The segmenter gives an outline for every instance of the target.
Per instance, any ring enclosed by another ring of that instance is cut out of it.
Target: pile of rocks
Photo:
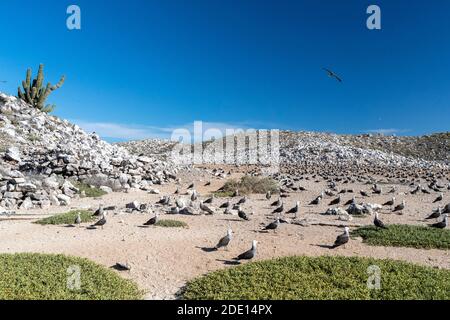
[[[20,99],[0,93],[0,137],[3,137],[0,147],[0,206],[7,209],[16,208],[30,208],[36,206],[46,206],[52,204],[67,204],[71,198],[77,195],[77,189],[68,181],[78,181],[97,186],[109,187],[113,190],[122,190],[132,188],[150,190],[152,185],[165,183],[176,178],[179,167],[168,161],[163,161],[147,156],[138,156],[130,154],[126,149],[103,141],[95,133],[89,134],[77,126],[69,122],[47,114],[31,107]]]
[[[446,160],[427,160],[419,157],[405,156],[392,152],[385,152],[374,147],[373,136],[369,135],[350,136],[315,132],[302,132],[280,131],[277,139],[272,141],[270,134],[264,133],[264,140],[261,140],[261,131],[256,131],[249,133],[242,133],[237,135],[231,140],[225,138],[214,141],[209,141],[202,144],[201,148],[191,148],[201,150],[201,163],[217,163],[221,161],[231,164],[292,165],[305,164],[309,166],[313,166],[318,164],[332,166],[357,166],[401,168],[449,169],[450,163]],[[231,141],[234,145],[227,147],[227,141]],[[385,140],[398,140],[393,137]],[[185,158],[192,156],[186,153]],[[380,136],[377,141],[382,141]],[[367,146],[364,146],[367,139]]]

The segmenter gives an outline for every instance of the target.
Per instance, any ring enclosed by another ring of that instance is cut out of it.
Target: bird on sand
[[[393,212],[401,211],[404,210],[406,203],[406,202],[404,199],[401,204],[397,205],[394,209]]]
[[[148,226],[153,225],[157,223],[159,219],[159,214],[157,213],[156,212],[155,216],[150,219],[146,222],[145,221],[144,226]]]
[[[80,225],[82,221],[80,213],[77,213],[77,216],[74,222],[74,224],[78,226]]]
[[[442,229],[446,228],[448,224],[448,214],[444,214],[443,216],[443,220],[434,224],[430,225],[430,227]]]
[[[238,257],[234,258],[234,260],[249,260],[254,258],[256,254],[257,244],[258,242],[255,240],[253,240],[252,244],[252,248],[249,250],[239,255]]]
[[[443,211],[442,207],[439,206],[436,211],[435,209],[429,216],[425,218],[426,220],[438,218],[440,217]]]
[[[443,193],[440,193],[438,197],[432,202],[434,203],[439,202],[443,200]]]
[[[101,220],[99,220],[94,224],[90,226],[94,228],[95,228],[99,226],[103,229],[103,227],[106,223],[107,222],[106,217],[103,213],[100,219]]]
[[[338,197],[330,202],[329,205],[336,205],[340,203],[341,201],[341,196],[339,195]]]
[[[298,201],[296,201],[296,205],[285,213],[289,214],[297,214],[299,210],[300,202]]]
[[[266,199],[269,200],[270,200],[272,195],[271,192],[272,191],[267,191],[266,195]]]
[[[322,199],[322,197],[320,194],[319,196],[310,202],[309,205],[318,205]]]
[[[345,206],[356,203],[356,200],[354,196],[353,195],[352,199],[349,200],[344,204]]]
[[[349,239],[349,228],[345,226],[344,233],[338,236],[335,241],[332,247],[331,248],[333,249],[345,244],[348,243]]]
[[[379,219],[379,215],[378,212],[375,212],[375,214],[374,225],[379,228],[387,229],[387,228],[383,222]]]
[[[198,195],[196,190],[193,190],[191,197],[191,201],[196,201],[198,196]]]
[[[127,263],[123,263],[119,262],[117,263],[113,266],[116,270],[123,271],[129,271],[131,270],[131,266]]]
[[[279,196],[278,200],[272,203],[271,206],[280,206],[282,201],[280,197]]]
[[[228,201],[224,203],[218,208],[229,208],[231,204],[230,201]]]
[[[274,209],[272,213],[280,213],[284,211],[284,206],[282,202],[281,205],[277,208],[275,210]]]
[[[210,204],[213,202],[214,198],[214,196],[213,196],[209,198],[204,201],[203,203]]]
[[[360,194],[365,197],[369,197],[369,195],[367,194],[368,193],[363,190],[360,190]]]
[[[392,197],[392,199],[384,203],[383,206],[393,206],[395,202],[395,197]]]
[[[227,230],[227,235],[220,239],[216,246],[213,248],[216,250],[223,247],[226,249],[231,241],[232,239],[232,235],[233,233],[231,228]]]
[[[280,218],[278,217],[275,221],[269,224],[262,229],[265,230],[274,230],[275,233],[278,227],[280,223]]]
[[[338,81],[341,82],[342,82],[342,79],[334,72],[329,69],[325,68],[322,69],[325,70],[327,73],[329,77],[334,78]]]
[[[237,204],[240,204],[238,205],[243,204],[247,201],[247,200],[246,196],[245,196],[239,200]]]
[[[94,212],[93,216],[103,216],[104,212],[104,208],[102,204],[100,204],[98,209]]]
[[[238,216],[242,219],[248,221],[249,219],[247,215],[243,210],[239,209],[238,212]]]

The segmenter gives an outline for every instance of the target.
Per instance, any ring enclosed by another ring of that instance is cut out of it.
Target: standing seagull
[[[227,231],[227,235],[220,239],[218,243],[214,248],[216,250],[223,247],[227,248],[232,239],[232,229],[228,229]]]
[[[280,218],[277,218],[276,220],[265,227],[264,228],[263,230],[274,230],[275,233],[278,227],[280,223]]]
[[[103,213],[101,219],[96,222],[95,224],[91,225],[91,227],[96,228],[94,227],[100,226],[103,230],[103,227],[106,223],[107,222],[106,217]]]
[[[392,197],[392,199],[384,203],[383,206],[393,206],[395,203],[395,197]]]
[[[269,200],[270,200],[272,195],[271,192],[272,191],[267,191],[266,195],[266,199]]]
[[[98,209],[94,212],[93,216],[103,216],[104,212],[104,209],[102,204],[100,204]]]
[[[338,81],[341,82],[342,82],[342,79],[335,73],[329,69],[325,68],[322,69],[325,70],[327,73],[329,77],[334,78]]]
[[[234,258],[234,260],[249,260],[253,258],[256,254],[257,245],[257,241],[255,240],[253,240],[252,244],[252,248],[249,250],[239,255],[238,257]]]
[[[349,239],[349,228],[347,227],[345,227],[345,229],[344,233],[338,236],[335,241],[332,247],[331,248],[333,249],[345,244],[348,243]]]
[[[76,226],[77,224],[78,228],[80,224],[81,224],[82,220],[79,212],[78,211],[77,216],[74,222]]]
[[[248,221],[249,219],[247,215],[243,210],[239,209],[238,210],[238,216],[242,219]]]
[[[383,222],[379,219],[379,215],[378,212],[375,212],[375,214],[374,225],[379,228],[387,229],[387,228]]]
[[[448,214],[444,214],[443,217],[444,217],[443,220],[434,224],[430,225],[430,227],[442,229],[446,228],[448,223]]]
[[[150,219],[145,223],[144,222],[144,226],[148,226],[153,225],[157,223],[159,218],[159,214],[157,213],[156,212],[155,216]]]
[[[341,196],[339,195],[338,197],[330,202],[329,205],[336,205],[340,203],[341,201]]]
[[[426,220],[438,218],[440,217],[443,211],[442,207],[439,206],[436,211],[435,209],[429,216],[425,218]]]
[[[279,213],[283,212],[284,208],[284,206],[282,202],[281,205],[277,208],[275,210],[274,209],[272,213]]]
[[[405,208],[406,202],[404,199],[401,204],[397,205],[394,209],[393,212],[401,211]]]
[[[296,205],[293,208],[286,212],[288,214],[295,214],[296,217],[299,210],[300,202],[298,201],[296,201]]]

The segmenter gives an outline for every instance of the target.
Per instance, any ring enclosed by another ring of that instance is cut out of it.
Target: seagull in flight
[[[328,76],[336,79],[337,81],[342,82],[342,79],[335,73],[329,69],[325,68],[322,69],[325,70],[327,72]]]

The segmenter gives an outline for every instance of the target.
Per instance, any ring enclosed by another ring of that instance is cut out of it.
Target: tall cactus
[[[65,80],[65,76],[62,76],[60,80],[56,85],[52,85],[48,83],[45,88],[43,85],[44,79],[43,71],[44,65],[40,63],[38,74],[36,79],[31,80],[32,74],[32,69],[27,69],[26,80],[21,82],[24,90],[24,93],[19,86],[18,91],[18,97],[28,103],[44,112],[48,113],[53,111],[56,105],[44,104],[50,93],[62,86]]]

